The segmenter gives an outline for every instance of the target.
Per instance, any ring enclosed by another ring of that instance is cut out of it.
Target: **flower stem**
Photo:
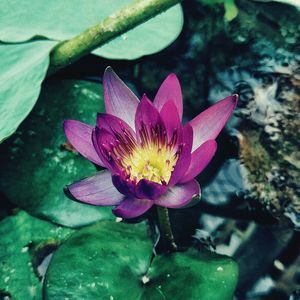
[[[58,44],[52,51],[50,55],[50,67],[48,71],[48,76],[56,72],[60,69],[74,62],[80,58],[86,55],[96,48],[101,46],[122,34],[128,31],[154,17],[180,2],[182,0],[135,0],[127,6],[111,15],[99,23],[89,28],[80,34],[71,39]]]
[[[175,251],[178,249],[177,245],[176,245],[172,231],[172,230],[169,217],[168,208],[157,206],[158,224],[160,231],[161,237],[166,246],[168,250]]]

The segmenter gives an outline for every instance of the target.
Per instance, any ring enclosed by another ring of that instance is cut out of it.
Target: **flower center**
[[[161,125],[157,124],[153,126],[142,123],[139,132],[139,142],[136,141],[132,134],[125,129],[122,130],[122,133],[115,132],[116,143],[114,145],[110,143],[102,145],[109,158],[113,160],[120,170],[124,171],[123,175],[128,179],[139,183],[140,179],[145,179],[164,185],[168,184],[175,166],[183,148],[183,144],[178,143],[178,130],[175,128],[173,134],[168,138],[166,131]]]
[[[122,164],[127,176],[132,180],[139,181],[142,179],[146,179],[160,184],[167,184],[171,177],[172,172],[175,166],[178,159],[178,153],[166,145],[159,147],[159,145],[149,144],[145,146],[138,146],[133,150],[134,151],[122,160]]]

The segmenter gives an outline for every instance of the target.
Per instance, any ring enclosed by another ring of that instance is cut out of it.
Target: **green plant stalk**
[[[71,64],[92,51],[124,33],[154,17],[180,2],[180,0],[136,0],[122,9],[111,15],[99,23],[88,29],[71,39],[60,43],[54,48],[50,54],[50,66],[48,72],[49,76],[64,67]]]
[[[172,251],[176,251],[178,248],[175,242],[171,226],[169,217],[168,208],[159,206],[157,206],[157,208],[158,224],[162,240],[163,240],[167,248]]]

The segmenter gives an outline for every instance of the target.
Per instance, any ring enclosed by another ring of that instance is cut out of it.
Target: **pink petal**
[[[96,121],[98,128],[103,128],[107,130],[112,133],[118,132],[119,133],[123,134],[125,130],[131,134],[133,136],[135,135],[133,129],[125,122],[121,119],[113,115],[105,113],[99,113],[98,112]]]
[[[146,128],[148,136],[152,136],[151,129],[152,128],[154,128],[158,124],[162,132],[165,130],[164,124],[159,113],[152,103],[144,94],[140,102],[136,111],[135,122],[136,134],[139,141],[141,140],[140,134],[143,126]]]
[[[104,100],[107,114],[108,113],[118,117],[123,120],[133,128],[134,128],[134,118],[139,101],[137,97],[134,94],[116,74],[109,66],[105,71],[103,78],[104,96]]]
[[[181,181],[178,182],[183,183],[187,182],[191,180],[195,177],[206,167],[213,157],[215,153],[217,148],[217,144],[215,140],[209,140],[205,142],[202,145],[192,153],[190,166],[184,175],[180,180]]]
[[[175,131],[177,131],[177,133],[180,133],[181,129],[181,122],[179,117],[177,108],[172,100],[170,100],[165,103],[160,112],[160,115],[164,122],[167,132],[169,140],[171,139],[174,132]]]
[[[200,193],[200,188],[199,184],[196,180],[192,180],[190,181],[182,184],[178,184],[170,188],[167,193],[163,195],[158,199],[154,200],[154,203],[160,206],[171,208],[178,208],[186,205],[191,201],[193,197],[199,195]]]
[[[160,112],[164,105],[167,101],[172,100],[177,108],[180,120],[182,119],[183,110],[182,95],[180,84],[176,75],[172,73],[166,78],[160,87],[156,95],[153,103],[158,110]]]
[[[105,166],[95,150],[92,141],[92,133],[93,127],[81,122],[74,120],[65,120],[63,124],[64,131],[67,138],[71,145],[82,155],[89,160],[98,165]]]
[[[116,216],[124,218],[134,218],[139,216],[151,208],[154,202],[150,200],[144,199],[139,199],[135,198],[127,197],[114,209],[113,208],[113,212]]]
[[[95,149],[97,153],[103,162],[104,166],[113,172],[118,171],[119,171],[119,169],[109,155],[110,149],[112,145],[116,145],[116,139],[114,135],[106,129],[102,128],[95,127],[92,133],[92,141]]]
[[[67,187],[72,196],[76,199],[82,202],[94,205],[104,206],[117,205],[123,200],[124,196],[118,192],[112,183],[111,176],[110,172],[106,171],[102,171],[97,173],[97,174],[93,176],[72,184]]]
[[[216,138],[224,126],[231,115],[236,106],[238,98],[238,95],[232,95],[220,101],[207,109],[194,118],[193,120],[189,122],[193,129],[194,134],[193,151],[199,147],[203,143],[208,140]]]
[[[193,131],[191,126],[187,123],[183,128],[183,139],[182,141],[184,144],[183,150],[180,156],[172,173],[168,186],[171,186],[176,184],[187,170],[190,164],[191,160],[191,151],[193,140]]]

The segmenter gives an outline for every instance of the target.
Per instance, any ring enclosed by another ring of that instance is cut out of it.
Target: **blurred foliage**
[[[42,298],[42,284],[40,275],[38,273],[38,266],[43,258],[47,253],[55,248],[73,232],[73,230],[57,226],[51,223],[32,217],[23,211],[19,211],[16,215],[8,217],[0,222],[0,287],[0,300],[7,296],[15,300],[34,299],[38,300]]]
[[[77,80],[52,80],[46,82],[43,86],[39,101],[30,116],[21,126],[16,134],[2,144],[2,151],[0,159],[2,166],[0,170],[0,188],[7,198],[16,205],[39,217],[46,218],[56,223],[73,227],[82,226],[98,220],[114,218],[109,207],[96,207],[72,201],[63,193],[64,186],[82,178],[94,174],[97,170],[90,162],[73,151],[71,147],[66,144],[67,140],[62,129],[63,119],[76,119],[94,126],[96,118],[96,113],[104,111],[103,93],[101,84]]]
[[[202,4],[207,5],[211,5],[222,4],[224,7],[225,12],[224,17],[226,21],[231,21],[237,16],[238,12],[238,8],[235,3],[235,0],[199,0]]]

